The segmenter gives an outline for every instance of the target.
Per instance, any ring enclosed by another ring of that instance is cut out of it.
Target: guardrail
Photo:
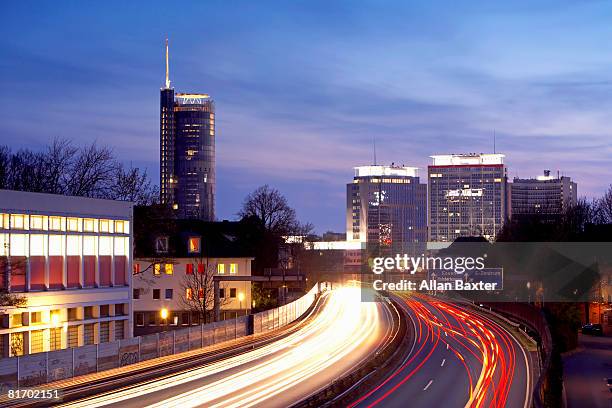
[[[28,387],[125,366],[143,361],[193,350],[232,340],[236,340],[251,334],[264,333],[281,328],[300,318],[313,304],[319,292],[318,283],[306,294],[295,301],[283,306],[254,314],[223,321],[110,342],[7,358],[0,359],[0,395],[8,389]]]

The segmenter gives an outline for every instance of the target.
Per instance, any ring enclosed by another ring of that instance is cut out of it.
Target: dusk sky
[[[345,230],[345,184],[352,179],[354,166],[372,163],[372,139],[376,137],[378,162],[421,166],[423,176],[431,154],[493,151],[493,131],[497,136],[497,152],[506,154],[510,178],[536,176],[546,169],[572,176],[578,183],[579,195],[598,196],[612,180],[612,3],[595,1],[565,2],[418,2],[295,1],[277,2],[59,2],[4,2],[0,41],[0,119],[0,144],[38,149],[56,137],[70,138],[80,145],[94,140],[112,147],[120,160],[146,169],[158,184],[159,128],[159,91],[164,79],[164,37],[170,37],[170,69],[172,84],[178,92],[208,92],[216,101],[217,149],[217,216],[221,219],[234,219],[246,193],[267,182],[286,195],[302,221],[314,222],[317,232]]]

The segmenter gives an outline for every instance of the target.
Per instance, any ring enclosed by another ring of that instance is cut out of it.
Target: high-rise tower
[[[166,70],[165,83],[160,94],[160,199],[162,204],[170,205],[178,218],[195,218],[210,221],[215,220],[215,192],[216,188],[215,171],[215,116],[214,103],[208,94],[177,93],[170,87],[168,42],[166,39]]]

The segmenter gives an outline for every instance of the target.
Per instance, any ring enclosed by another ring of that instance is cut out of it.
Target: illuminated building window
[[[40,312],[31,312],[30,315],[30,323],[33,324],[37,324],[42,323],[42,312],[38,311]]]
[[[107,256],[112,254],[112,238],[110,237],[105,237],[103,236],[99,238],[99,255],[105,255]]]
[[[45,229],[44,220],[45,222],[45,217],[44,217],[40,215],[33,215],[31,216],[30,217],[30,229],[37,230],[41,230]]]
[[[160,275],[161,273],[161,264],[156,263],[155,265],[154,263],[154,274],[156,275]]]
[[[50,218],[49,216],[49,229],[55,231],[61,231],[62,229],[62,217],[55,216],[51,216]]]
[[[95,237],[84,236],[83,239],[83,255],[92,256],[96,255],[95,242]]]
[[[32,234],[34,235],[30,235],[30,256],[45,256],[45,248],[44,241],[45,235],[36,235]]]
[[[120,220],[116,220],[118,221],[115,221],[115,233],[122,233],[120,234],[126,233],[125,228],[125,222]]]
[[[225,264],[218,264],[217,267],[217,273],[220,274],[225,274]]]
[[[186,271],[185,269],[186,274],[193,274],[194,271],[193,264],[189,263],[187,264],[186,265]]]
[[[95,232],[95,220],[93,219],[84,219],[83,222],[83,230],[86,232]]]
[[[140,273],[141,269],[140,271],[140,264],[138,263],[134,263],[133,266],[133,273],[136,274]]]
[[[67,231],[75,231],[73,232],[79,231],[79,219],[77,218],[67,218]]]
[[[235,263],[231,263],[230,266],[230,274],[236,274],[238,269],[238,265]]]
[[[4,229],[8,229],[9,227],[9,214],[0,214],[0,228]]]
[[[192,288],[186,288],[186,291],[185,296],[187,300],[192,300],[193,298],[193,292]]]
[[[175,265],[168,263],[166,263],[165,266],[165,274],[170,275],[174,274],[173,273],[174,268],[172,267]]]
[[[99,222],[100,228],[100,232],[107,232],[105,233],[111,232],[110,229],[110,221],[108,220],[100,220]]]
[[[43,351],[43,330],[36,330],[30,332],[30,349],[32,354],[35,353],[39,353]]]
[[[11,229],[27,229],[28,217],[25,215],[15,214],[10,215]]]
[[[191,254],[200,252],[201,241],[201,237],[190,237],[188,240],[188,252]]]
[[[27,256],[27,234],[10,234],[10,246],[9,248],[11,256]]]

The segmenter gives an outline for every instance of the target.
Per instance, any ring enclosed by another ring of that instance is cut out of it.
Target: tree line
[[[55,139],[41,151],[22,149],[15,152],[7,145],[0,146],[0,189],[47,193],[75,196],[130,201],[143,205],[154,204],[158,199],[158,187],[152,183],[146,171],[132,166],[127,167],[117,160],[112,149],[106,146],[99,145],[95,142],[78,148],[69,139]]]

